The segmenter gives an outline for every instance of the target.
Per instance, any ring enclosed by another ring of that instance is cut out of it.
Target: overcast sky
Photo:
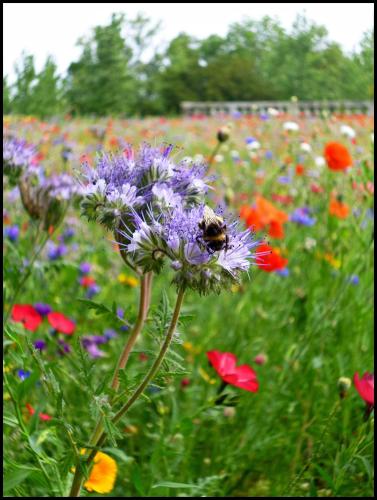
[[[158,43],[167,42],[179,33],[183,31],[200,38],[213,34],[225,35],[229,24],[241,21],[247,17],[258,20],[267,15],[277,18],[285,28],[290,29],[297,13],[305,13],[308,18],[327,27],[330,39],[340,43],[347,52],[357,48],[363,33],[373,27],[374,3],[350,3],[334,4],[318,3],[264,4],[252,3],[212,4],[204,3],[200,4],[108,3],[95,4],[71,3],[54,4],[42,3],[4,3],[3,8],[4,18],[3,41],[3,72],[13,80],[15,63],[19,58],[23,50],[35,56],[37,70],[40,70],[48,54],[52,55],[57,63],[59,72],[64,73],[70,63],[79,56],[79,50],[75,45],[80,36],[87,35],[95,25],[108,23],[113,12],[123,12],[132,19],[139,11],[156,21],[162,21],[161,31],[158,37]]]

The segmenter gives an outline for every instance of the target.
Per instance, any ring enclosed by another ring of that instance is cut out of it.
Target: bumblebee
[[[205,205],[204,210],[203,220],[199,223],[199,227],[202,231],[202,236],[197,238],[197,241],[205,245],[209,253],[213,253],[224,249],[228,251],[229,245],[229,238],[226,232],[226,225],[221,217],[215,214],[213,210]]]

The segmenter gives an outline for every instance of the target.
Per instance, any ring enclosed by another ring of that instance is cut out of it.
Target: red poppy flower
[[[66,317],[62,313],[56,312],[50,312],[47,316],[48,321],[53,328],[59,332],[69,335],[73,334],[76,327],[75,323]]]
[[[23,323],[24,328],[31,331],[35,331],[43,320],[42,316],[38,312],[32,305],[15,304],[12,309],[12,318],[14,321]]]
[[[354,376],[354,383],[357,390],[359,394],[366,403],[371,406],[374,406],[374,374],[369,374],[367,371],[360,380],[358,372],[356,372]]]
[[[303,165],[299,164],[297,164],[295,169],[296,175],[301,176],[303,175],[305,170]]]
[[[80,285],[84,287],[85,288],[89,287],[94,284],[95,284],[95,279],[89,276],[85,276],[80,279]]]
[[[237,358],[234,354],[226,352],[222,353],[219,351],[210,351],[206,353],[207,355],[208,359],[224,382],[251,392],[257,392],[259,387],[255,372],[249,365],[241,365],[236,367]]]
[[[281,256],[278,250],[273,248],[268,245],[263,243],[257,247],[257,254],[264,254],[257,257],[257,265],[263,270],[267,272],[271,272],[284,269],[289,261]]]
[[[328,166],[331,170],[338,171],[344,170],[352,166],[352,159],[347,149],[344,145],[334,142],[327,144],[324,151],[324,156],[327,162]]]

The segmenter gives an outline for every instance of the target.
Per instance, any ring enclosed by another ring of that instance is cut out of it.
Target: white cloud
[[[160,43],[166,43],[180,32],[185,31],[194,36],[201,38],[213,33],[225,35],[229,24],[240,21],[247,17],[257,20],[267,15],[277,18],[285,28],[289,30],[297,13],[305,13],[308,18],[327,27],[330,38],[338,42],[349,52],[357,47],[363,32],[373,27],[374,4],[370,3],[348,3],[338,4],[298,3],[284,4],[274,3],[260,4],[256,3],[226,4],[190,3],[179,4],[161,3],[157,4],[147,3],[102,3],[98,4],[68,3],[59,4],[39,3],[4,3],[3,8],[4,18],[3,43],[4,73],[13,77],[15,63],[19,58],[23,50],[35,55],[37,70],[41,68],[48,54],[53,55],[61,73],[65,72],[70,62],[76,59],[80,52],[75,45],[79,37],[89,34],[91,27],[109,22],[112,12],[123,12],[132,19],[138,12],[142,12],[155,21],[162,20],[162,29],[156,40]]]

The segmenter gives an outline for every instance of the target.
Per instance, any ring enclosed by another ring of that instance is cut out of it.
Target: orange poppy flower
[[[346,147],[339,143],[333,142],[327,144],[324,151],[324,156],[330,169],[336,171],[341,171],[346,169],[352,166],[352,159],[350,154]]]
[[[349,214],[349,207],[347,204],[343,203],[341,197],[332,197],[330,201],[329,209],[329,213],[332,215],[341,219],[347,218]]]
[[[84,484],[84,486],[89,492],[94,491],[102,494],[111,492],[113,490],[117,472],[117,465],[114,459],[102,452],[97,452],[97,453],[93,460],[94,464],[88,480]]]
[[[271,203],[263,197],[257,194],[256,199],[255,207],[241,207],[240,217],[244,219],[247,225],[257,231],[267,227],[269,228],[269,236],[273,238],[284,238],[283,224],[289,220],[288,215],[284,212],[278,209]]]

